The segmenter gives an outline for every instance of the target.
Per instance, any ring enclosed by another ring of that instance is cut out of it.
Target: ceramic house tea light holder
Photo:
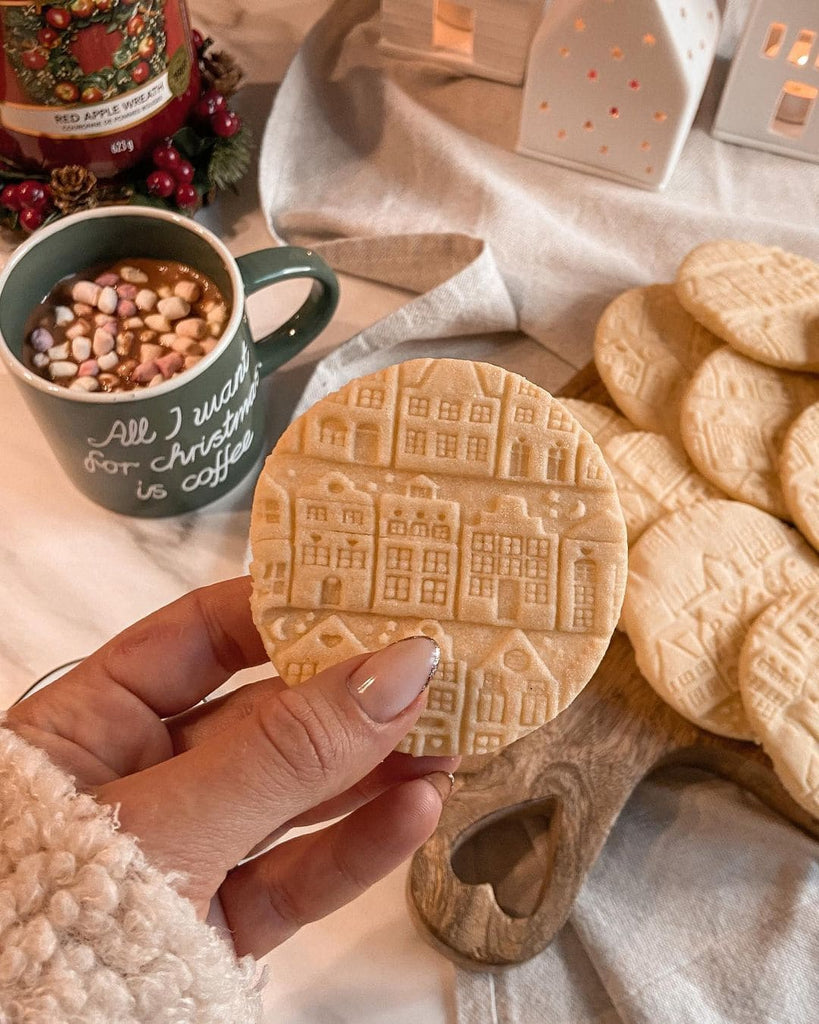
[[[518,85],[523,81],[531,42],[542,16],[544,0],[393,0],[381,0],[381,49],[392,55],[433,61],[466,74]]]
[[[712,65],[721,24],[720,12],[716,0],[554,0],[546,9],[530,49],[517,149],[522,154],[651,190],[663,189],[671,176],[693,122]]]
[[[731,67],[712,131],[714,138],[819,163],[819,3],[815,0],[758,0],[749,18]]]

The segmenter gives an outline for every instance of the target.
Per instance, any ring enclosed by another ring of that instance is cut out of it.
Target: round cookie
[[[763,365],[724,346],[707,357],[694,374],[683,400],[680,417],[683,445],[692,462],[704,477],[731,497],[747,502],[783,519],[790,518],[779,480],[777,459],[785,433],[797,414],[819,399],[819,377]]]
[[[704,500],[725,497],[722,493],[697,473],[683,452],[666,436],[645,431],[635,431],[610,438],[601,446],[606,461],[613,473],[626,523],[629,546],[633,544],[646,528],[666,513]]]
[[[720,342],[682,307],[676,296],[673,284],[661,284],[629,290],[616,298],[607,307],[597,325],[594,344],[595,363],[601,378],[618,406],[633,424],[645,430],[663,434],[680,445],[679,411],[681,399],[693,371],[706,356],[720,346]]]
[[[670,513],[648,528],[630,550],[628,582],[622,617],[623,625],[633,645],[640,670],[659,695],[685,718],[719,735],[745,740],[755,738],[739,694],[738,665],[741,646],[750,623],[780,594],[798,587],[802,579],[819,570],[819,558],[795,529],[748,504],[715,499]]]
[[[493,751],[554,718],[583,688],[604,654],[619,615],[625,584],[627,551],[625,529],[613,479],[596,444],[575,418],[546,392],[500,367],[467,361],[419,359],[353,381],[317,403],[287,429],[266,462],[254,495],[250,534],[253,616],[271,659],[286,682],[296,684],[333,663],[412,635],[427,634],[439,642],[441,657],[421,720],[399,748],[413,754],[479,754]]]
[[[769,365],[797,370],[819,370],[819,265],[810,259],[760,244],[727,240],[706,243],[693,250],[684,260],[678,270],[676,289],[678,300],[695,318],[739,352]]]
[[[783,441],[778,463],[781,484],[785,502],[794,522],[813,546],[819,550],[819,403],[814,403],[798,415],[789,428]]]
[[[815,578],[810,589],[786,595],[767,608],[751,625],[742,648],[739,669],[740,688],[747,716],[773,763],[778,777],[793,799],[819,819],[819,675],[815,669],[819,660],[819,578]]]
[[[570,411],[584,429],[588,431],[597,444],[601,446],[611,437],[633,431],[634,426],[631,422],[609,407],[599,403],[576,399],[560,397],[559,402]]]

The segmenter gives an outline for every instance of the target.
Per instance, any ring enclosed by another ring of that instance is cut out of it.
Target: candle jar
[[[185,0],[68,0],[58,4],[0,3],[0,156],[22,170],[46,169],[78,163],[102,178],[111,178],[142,160],[159,140],[174,133],[185,121],[199,93],[199,72]]]

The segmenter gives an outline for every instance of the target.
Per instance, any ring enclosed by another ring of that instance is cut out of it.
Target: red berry
[[[195,208],[199,203],[199,197],[195,188],[189,184],[181,184],[176,187],[175,194],[175,199],[177,206],[183,209]]]
[[[147,186],[150,194],[161,198],[166,198],[172,195],[176,187],[174,179],[168,171],[162,170],[157,170],[148,175],[147,180]]]
[[[227,102],[225,97],[215,89],[210,89],[203,93],[197,102],[194,108],[194,114],[202,120],[209,120],[217,111],[225,109]]]
[[[214,133],[219,137],[228,138],[234,136],[238,131],[241,126],[241,121],[238,115],[226,109],[216,111],[216,113],[211,117],[211,127]]]
[[[192,182],[195,172],[193,164],[186,160],[182,160],[174,171],[174,177],[178,184],[189,184]]]
[[[199,53],[204,49],[205,39],[201,32],[193,28],[191,36],[193,46],[196,52]]]
[[[24,208],[29,208],[43,211],[48,204],[49,197],[43,185],[33,180],[22,182],[18,187],[18,197],[20,205]]]
[[[178,150],[167,140],[155,147],[152,154],[152,158],[154,165],[158,168],[172,172],[176,170],[182,158]]]
[[[8,184],[0,192],[0,204],[9,209],[14,210],[20,210],[22,205],[20,201],[19,192],[19,186]]]
[[[40,210],[32,208],[25,208],[19,212],[19,222],[21,226],[25,231],[30,233],[40,227],[43,221],[43,216]]]

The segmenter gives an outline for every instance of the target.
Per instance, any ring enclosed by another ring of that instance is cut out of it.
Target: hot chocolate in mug
[[[219,238],[194,221],[168,211],[123,206],[103,208],[66,217],[40,230],[16,250],[0,277],[0,355],[22,392],[30,410],[72,482],[93,501],[116,512],[140,516],[166,516],[190,511],[217,499],[236,486],[255,465],[264,441],[264,405],[258,394],[260,380],[304,348],[328,323],[338,303],[338,282],[333,272],[317,254],[297,247],[268,248],[234,259]],[[178,261],[213,280],[227,303],[228,319],[216,346],[193,367],[152,387],[110,392],[69,389],[38,375],[23,362],[27,319],[59,280],[83,270],[138,258]],[[300,309],[276,331],[254,342],[245,312],[245,297],[272,283],[295,278],[313,278],[313,287]]]

